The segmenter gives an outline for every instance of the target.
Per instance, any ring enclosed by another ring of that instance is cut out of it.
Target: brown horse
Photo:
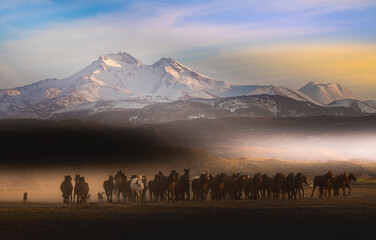
[[[240,175],[240,173],[236,173],[238,174],[233,174],[232,176],[228,178],[227,183],[226,181],[229,195],[229,199],[237,200],[241,198],[244,182],[245,179],[243,175]]]
[[[112,202],[112,198],[114,186],[114,180],[113,176],[109,176],[109,179],[105,181],[104,180],[103,187],[104,189],[107,197],[107,201],[110,202]]]
[[[156,197],[156,188],[155,179],[153,179],[155,180],[150,180],[148,183],[148,189],[149,193],[150,201],[157,200]],[[157,177],[157,175],[155,175],[155,178],[158,178]]]
[[[73,193],[72,177],[70,175],[66,175],[68,176],[65,176],[65,180],[61,183],[60,188],[61,192],[62,191],[63,201],[64,205],[65,203],[67,204],[71,202],[72,202],[72,191]]]
[[[80,180],[81,178],[79,174],[76,174],[75,177],[74,181],[75,181],[74,191],[73,202],[74,203],[77,196],[76,204],[77,203],[81,202],[80,201],[80,195],[81,197],[80,190]]]
[[[80,201],[78,202],[82,203],[86,203],[88,201],[89,197],[88,192],[89,194],[89,186],[87,182],[86,182],[84,177],[80,177],[79,182],[79,187]]]
[[[222,174],[218,174],[214,177],[213,178],[210,174],[208,181],[208,190],[210,189],[211,200],[221,200],[225,199],[226,195],[225,185],[227,181],[227,175],[224,173],[220,173]]]
[[[261,198],[263,199],[267,196],[269,200],[271,198],[272,190],[273,183],[272,182],[273,180],[267,174],[263,174],[262,176],[261,187]]]
[[[284,179],[285,176],[281,173],[276,173],[273,177],[273,198],[277,199],[278,200],[282,194],[283,192],[283,188],[282,186]]]
[[[146,193],[148,189],[148,183],[147,178],[146,176],[142,176],[142,180],[144,187],[142,195],[144,203],[146,200]]]
[[[255,174],[252,179],[250,188],[251,192],[251,199],[260,199],[261,197],[262,178],[262,176],[260,172],[259,172]]]
[[[193,199],[204,201],[206,198],[208,190],[208,177],[210,177],[206,174],[201,174],[199,178],[194,178],[192,181],[192,185]]]
[[[248,199],[246,200],[250,199],[250,195],[251,191],[250,187],[251,187],[252,178],[247,174],[245,175],[244,176],[244,191],[245,199]]]
[[[189,175],[190,169],[184,169],[184,175],[180,176],[179,193],[180,197],[184,202],[186,198],[188,200],[190,200],[190,184]]]
[[[321,199],[324,193],[324,190],[328,190],[329,197],[330,199],[331,191],[331,182],[334,177],[333,171],[331,170],[326,173],[327,174],[316,176],[314,179],[313,190],[311,195],[311,199],[313,197],[314,191],[317,186],[319,186],[319,196]]]
[[[168,196],[168,200],[176,200],[176,181],[177,175],[175,170],[173,170],[169,175],[167,180],[168,184],[167,192]]]
[[[307,184],[307,179],[305,175],[299,172],[295,177],[295,194],[299,193],[299,198],[305,197],[304,196],[304,192],[303,185],[306,184]]]
[[[352,173],[351,172],[348,176],[348,183],[347,181],[346,186],[349,190],[349,193],[346,195],[350,195],[351,191],[351,189],[350,184],[351,180],[356,181],[356,178],[354,174]]]
[[[348,196],[350,194],[350,190],[349,185],[351,180],[354,180],[354,182],[356,178],[355,178],[354,174],[350,173],[349,175],[347,172],[343,172],[345,173],[340,174],[333,178],[332,186],[333,190],[333,195],[337,197],[338,199],[339,195],[339,190],[342,189],[342,194],[345,198],[347,196],[345,192],[345,188],[348,187],[349,189],[349,193]]]
[[[289,200],[294,197],[296,200],[295,183],[295,177],[293,173],[289,173],[284,179],[282,188],[283,190],[283,198],[285,198],[285,194],[287,194]]]
[[[162,200],[166,200],[168,184],[168,177],[163,175],[163,173],[159,171],[159,172],[156,176],[155,174],[154,185],[155,189],[154,192],[155,196],[155,200]]]
[[[122,194],[124,202],[125,200],[126,188],[127,180],[127,176],[121,171],[117,171],[117,175],[116,173],[115,178],[114,189],[118,190],[117,191],[117,197],[119,203],[120,201],[120,194]]]
[[[342,173],[344,174],[340,174],[334,177],[332,180],[331,186],[333,190],[333,195],[338,198],[340,194],[339,195],[339,190],[342,189],[343,195],[345,198],[345,190],[346,184],[348,181],[348,174],[346,173]]]

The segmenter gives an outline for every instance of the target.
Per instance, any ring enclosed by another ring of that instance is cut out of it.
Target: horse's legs
[[[312,199],[314,192],[314,191],[316,187],[316,185],[314,184],[311,196]]]
[[[349,190],[349,193],[346,195],[349,196],[351,192],[351,188],[349,184],[346,184],[346,186]]]

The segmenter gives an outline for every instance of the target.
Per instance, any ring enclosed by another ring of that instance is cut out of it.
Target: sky
[[[310,81],[321,83],[335,82],[345,85],[362,97],[368,99],[376,99],[376,0],[232,0],[198,1],[140,0],[134,1],[106,0],[14,0],[10,1],[0,0],[0,89],[16,87],[49,78],[66,78],[90,64],[102,54],[123,51],[130,54],[145,64],[151,64],[163,57],[170,57],[202,74],[235,84],[254,84],[284,86],[298,89]]]

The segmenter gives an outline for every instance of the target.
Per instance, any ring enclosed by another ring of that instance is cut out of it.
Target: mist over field
[[[308,182],[312,183],[314,176],[322,174],[331,169],[337,174],[344,172],[352,172],[358,177],[363,176],[376,177],[376,162],[374,161],[375,125],[372,118],[345,120],[341,118],[327,119],[319,122],[314,119],[267,119],[233,118],[234,119],[182,121],[155,125],[112,126],[95,122],[23,120],[14,121],[4,120],[0,122],[0,133],[3,147],[0,168],[0,197],[2,201],[21,201],[24,192],[28,192],[28,200],[34,202],[60,202],[62,199],[59,187],[65,175],[81,174],[89,184],[92,202],[98,201],[97,192],[104,192],[103,183],[110,175],[114,176],[118,170],[122,170],[129,178],[133,175],[145,175],[149,181],[160,171],[168,175],[172,169],[183,175],[183,168],[191,169],[191,178],[207,170],[213,175],[224,172],[230,175],[237,172],[253,176],[256,172],[266,173],[271,176],[278,172],[287,174],[301,172],[307,175]]]

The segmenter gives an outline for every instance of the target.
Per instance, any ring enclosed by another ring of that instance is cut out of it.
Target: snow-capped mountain
[[[312,98],[324,104],[328,104],[332,102],[337,100],[348,99],[353,99],[361,101],[364,100],[349,89],[342,85],[335,83],[333,83],[324,84],[318,83],[310,82],[298,90],[300,91],[300,92],[311,97]]]
[[[325,106],[330,107],[346,107],[354,109],[362,113],[376,113],[376,108],[370,104],[358,100],[350,99],[343,99],[341,100],[337,100]]]
[[[229,89],[218,94],[221,97],[231,97],[247,95],[247,96],[254,95],[261,95],[265,94],[270,95],[275,95],[288,97],[294,99],[298,101],[309,102],[313,103],[317,105],[323,105],[322,103],[314,99],[307,95],[302,93],[297,90],[289,88],[283,87],[278,87],[271,85],[264,86],[256,85],[231,85]]]
[[[294,116],[306,114],[306,110],[294,111],[291,106],[301,106],[278,97],[283,97],[308,104],[308,108],[317,108],[314,106],[323,106],[334,99],[348,98],[361,99],[348,89],[336,84],[318,84],[310,83],[298,91],[284,87],[252,85],[232,85],[224,81],[220,81],[198,73],[176,61],[170,58],[163,58],[151,65],[145,65],[132,56],[124,52],[103,55],[82,70],[65,79],[48,79],[20,87],[0,90],[0,118],[48,118],[68,113],[77,116],[82,113],[86,116],[102,112],[109,112],[136,109],[145,109],[159,103],[175,103],[180,101],[200,99],[222,99],[215,111],[224,110],[232,112],[247,111],[251,109],[263,109],[262,104],[269,110],[263,110],[264,115],[260,114],[256,116]],[[234,104],[232,97],[247,96],[261,96],[259,95],[278,96],[276,101],[281,101],[285,104],[293,104],[289,106],[283,106],[278,102],[279,109],[289,109],[275,114],[270,108],[270,101],[263,98],[258,102],[253,98],[243,98]],[[328,114],[320,110],[314,114]],[[218,114],[215,116],[223,116],[227,114]],[[233,110],[239,107],[244,110]]]
[[[170,58],[163,58],[151,65],[145,65],[132,56],[124,52],[102,55],[95,61],[87,67],[65,79],[49,79],[12,89],[0,90],[0,118],[42,118],[50,116],[54,112],[75,109],[79,110],[81,105],[95,105],[103,103],[125,107],[129,105],[136,106],[145,106],[145,100],[150,103],[198,98],[210,99],[212,98],[264,94],[286,96],[299,101],[310,102],[320,105],[320,103],[296,90],[281,87],[252,85],[239,86],[216,80],[198,73]]]

